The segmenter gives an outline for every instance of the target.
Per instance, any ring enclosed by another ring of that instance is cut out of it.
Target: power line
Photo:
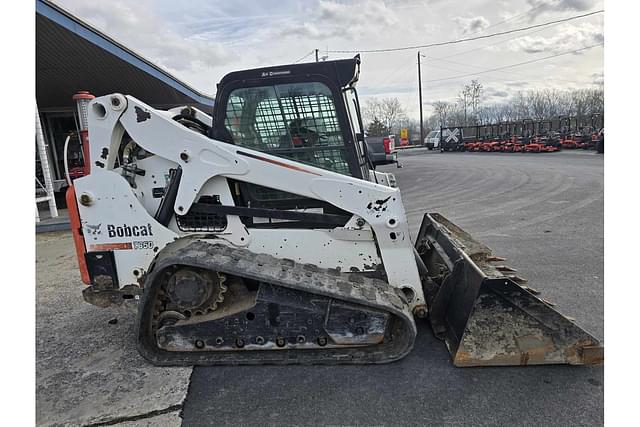
[[[564,52],[557,54],[541,58],[531,60],[509,65],[472,73],[444,78],[428,80],[423,83],[428,83],[442,81],[451,80],[483,74],[501,70],[519,66],[537,62],[569,54],[575,53],[586,50],[603,45],[605,43],[598,43],[600,44],[593,45],[570,51]]]
[[[466,67],[471,68],[487,71],[489,68],[472,64],[464,63],[437,58],[429,57],[429,59]],[[438,68],[445,69],[449,71],[461,72],[465,72],[467,70],[459,70],[461,69],[455,70],[435,65],[430,62],[430,66]],[[525,77],[533,79],[534,78],[538,78],[527,74],[523,74],[521,71],[515,72],[515,73]],[[573,82],[575,80],[570,80],[554,78],[558,81]],[[512,75],[515,71],[507,72],[498,71],[499,73]]]
[[[388,74],[383,78],[374,80],[375,84],[377,85],[381,85],[385,83],[393,76],[399,71],[405,68],[406,67],[406,63],[402,61],[398,61],[398,65],[393,71]]]
[[[432,59],[444,59],[462,55],[468,53],[484,49],[488,47],[494,46],[500,44],[513,40],[517,40],[517,39],[548,30],[554,26],[560,25],[563,23],[558,23],[521,35],[520,35],[503,39],[493,43],[488,44],[478,47],[470,49],[460,52],[436,58],[430,57]]]
[[[505,76],[512,78],[515,76],[523,80],[530,81],[537,81],[538,77],[518,71],[513,70],[509,71],[494,71],[487,68],[469,64],[465,64],[451,61],[445,61],[445,62],[463,66],[476,69],[481,70],[485,73],[499,73]],[[458,73],[463,72],[467,72],[470,70],[465,70],[449,68],[429,63],[429,67],[436,68],[441,70],[452,71]],[[575,79],[571,80],[554,77],[555,81],[570,83],[575,82]]]
[[[478,34],[486,31],[487,29],[492,28],[505,23],[512,21],[529,14],[530,13],[546,5],[545,3],[541,3],[541,4],[530,9],[522,13],[506,19],[502,21],[496,23],[489,26],[488,27],[478,31],[471,34],[472,35]]]
[[[305,59],[311,55],[315,53],[315,49],[306,54],[302,57],[294,62],[295,63],[297,63]]]
[[[332,53],[377,53],[397,51],[408,50],[412,50],[455,44],[494,37],[513,33],[525,31],[530,29],[542,27],[559,23],[566,22],[590,16],[604,12],[604,10],[599,10],[588,13],[571,17],[529,26],[491,34],[448,41],[421,45],[408,46],[404,47],[379,49],[359,50],[332,50],[326,51]]]
[[[440,57],[429,56],[429,60],[435,60],[447,62],[451,62],[453,64],[463,65],[475,68],[486,69],[486,67],[471,66],[470,64],[464,64],[451,61],[446,61],[447,58],[458,56],[468,53],[480,50],[503,43],[549,30],[555,26],[561,25],[564,23],[557,23],[552,25],[526,33],[527,34],[506,38],[493,43],[455,53]],[[384,84],[393,76],[394,76],[407,65],[401,61],[399,61],[399,65],[383,78],[375,80],[375,84]],[[473,34],[482,33],[488,29],[501,24],[524,16],[539,8],[544,5],[540,5],[520,14],[494,24],[487,28],[474,33]],[[446,70],[459,72],[459,70],[446,69]],[[445,69],[445,68],[435,66],[437,68]],[[570,80],[564,80],[562,81],[570,82]],[[420,55],[426,58],[426,55]],[[431,64],[432,67],[435,65]]]

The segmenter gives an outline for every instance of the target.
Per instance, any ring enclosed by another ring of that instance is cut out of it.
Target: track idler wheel
[[[169,278],[165,286],[165,294],[167,298],[167,309],[175,311],[182,314],[187,317],[194,315],[200,315],[213,312],[223,300],[226,289],[224,276],[207,270],[190,268],[185,267],[176,270]]]

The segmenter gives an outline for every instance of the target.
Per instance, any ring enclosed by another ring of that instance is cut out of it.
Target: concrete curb
[[[62,231],[70,230],[70,221],[66,221],[62,222],[45,224],[40,223],[36,224],[36,233],[42,233]]]

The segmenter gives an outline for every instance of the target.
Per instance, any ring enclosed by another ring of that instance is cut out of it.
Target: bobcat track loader
[[[392,362],[408,355],[414,343],[418,319],[428,319],[435,334],[445,342],[456,366],[549,364],[595,364],[603,361],[603,349],[596,338],[553,309],[483,245],[438,214],[425,214],[419,234],[411,240],[401,194],[392,174],[375,171],[368,160],[357,93],[360,58],[274,67],[228,73],[218,85],[213,118],[190,106],[161,112],[131,96],[116,94],[95,98],[88,106],[90,174],[76,179],[67,196],[80,271],[87,286],[82,293],[86,301],[101,307],[138,299],[137,337],[140,354],[156,365],[279,364],[348,364]]]

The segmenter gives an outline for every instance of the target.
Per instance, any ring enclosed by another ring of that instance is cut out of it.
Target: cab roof
[[[360,61],[359,54],[353,58],[338,60],[285,65],[267,67],[231,72],[224,76],[218,84],[217,91],[219,94],[223,87],[235,82],[241,81],[246,82],[253,82],[262,80],[269,81],[276,79],[280,79],[285,80],[293,77],[300,76],[321,75],[336,83],[340,88],[345,87],[356,83],[359,77]]]

